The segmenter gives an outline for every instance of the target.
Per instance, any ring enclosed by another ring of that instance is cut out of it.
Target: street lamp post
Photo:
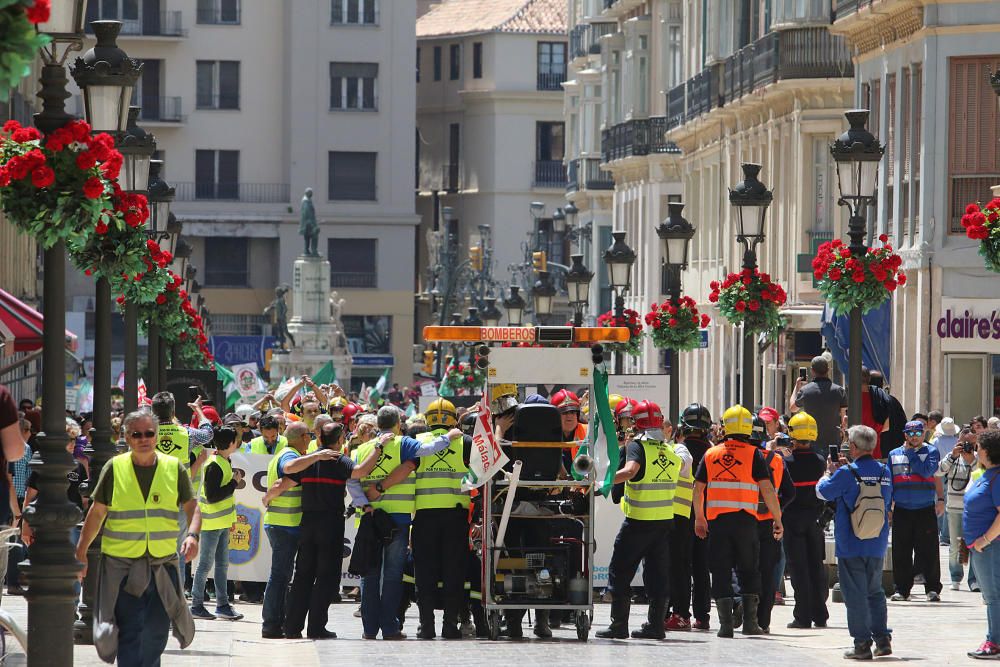
[[[566,281],[569,303],[574,309],[574,316],[573,325],[580,328],[583,324],[583,310],[589,302],[589,290],[594,274],[583,265],[583,254],[575,254],[571,256],[572,265],[566,275]]]
[[[507,312],[508,326],[515,327],[523,326],[523,315],[526,307],[526,303],[523,297],[519,293],[520,288],[515,285],[509,286],[509,296],[503,300],[503,306]]]
[[[488,327],[494,327],[498,326],[503,314],[496,305],[497,297],[492,296],[485,298],[485,304],[486,304],[481,316],[484,325]]]
[[[615,295],[614,308],[615,326],[624,326],[624,298],[631,284],[631,269],[637,257],[636,253],[625,242],[626,231],[612,231],[613,243],[604,253],[604,260],[607,265],[610,278],[610,283]],[[615,374],[623,373],[624,361],[624,352],[615,352]]]
[[[553,305],[553,300],[557,293],[555,286],[553,285],[548,271],[539,271],[537,280],[531,290],[535,313],[538,319],[537,325],[542,325],[551,313]]]
[[[152,160],[150,164],[148,195],[150,214],[149,232],[152,238],[158,242],[164,239],[168,233],[172,238],[176,230],[177,251],[180,251],[180,224],[171,220],[170,205],[175,195],[175,190],[162,177],[163,160]],[[150,321],[147,325],[147,389],[150,394],[160,390],[161,379],[159,370],[160,350],[159,327]],[[171,230],[171,224],[176,226],[175,230]],[[130,392],[127,384],[126,395]],[[129,331],[128,322],[125,331]],[[137,378],[137,372],[132,375]]]
[[[869,110],[857,109],[844,113],[851,127],[830,145],[831,155],[836,162],[840,197],[837,203],[849,207],[850,214],[848,232],[850,239],[849,249],[853,257],[863,257],[866,252],[866,208],[875,201],[878,176],[878,167],[885,148],[866,128],[869,115]],[[855,307],[850,312],[849,331],[848,416],[851,424],[861,424],[862,400],[862,346],[863,324],[861,308]]]
[[[742,269],[752,271],[757,269],[756,246],[764,240],[764,223],[767,209],[774,196],[758,178],[761,168],[759,164],[745,163],[741,166],[744,176],[744,180],[731,189],[729,195],[730,204],[735,208],[737,223],[737,241],[743,246],[744,252]],[[743,361],[741,373],[741,403],[747,409],[753,411],[755,406],[754,367],[755,359],[754,340],[744,321],[743,346]]]
[[[43,314],[43,430],[36,438],[37,459],[30,464],[38,474],[36,502],[26,512],[28,521],[35,529],[35,543],[30,565],[24,568],[29,579],[28,604],[28,634],[36,639],[28,645],[28,662],[34,665],[70,666],[73,662],[72,630],[75,610],[74,582],[80,567],[74,556],[74,546],[70,541],[70,528],[80,520],[80,511],[66,496],[67,475],[73,468],[73,459],[66,450],[65,418],[65,242],[59,241],[44,251]],[[51,45],[42,48],[39,97],[42,101],[42,111],[34,116],[35,126],[44,134],[50,134],[74,119],[65,109],[68,82],[64,64],[69,51],[82,49],[83,24],[86,8],[84,3],[63,0],[52,3],[51,19],[37,28],[53,37]]]
[[[681,215],[685,204],[671,201],[668,205],[668,217],[656,228],[660,242],[663,261],[662,288],[674,305],[679,301],[681,292],[681,273],[687,266],[688,260],[689,244],[695,233],[693,226]],[[667,349],[670,372],[669,416],[672,421],[679,417],[679,355],[675,349]]]

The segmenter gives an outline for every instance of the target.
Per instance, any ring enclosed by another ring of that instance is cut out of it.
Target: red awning
[[[43,336],[44,322],[42,314],[0,288],[0,337],[5,341],[7,352],[27,352],[41,349],[43,344]],[[73,333],[66,330],[65,334],[67,350],[76,351],[78,343],[77,338]]]

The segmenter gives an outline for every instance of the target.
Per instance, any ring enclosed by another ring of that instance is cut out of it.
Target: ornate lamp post
[[[28,520],[35,529],[35,544],[30,565],[24,568],[29,579],[28,604],[28,634],[36,639],[28,646],[28,662],[35,665],[70,666],[73,662],[72,628],[75,615],[74,581],[79,568],[70,539],[70,528],[80,520],[80,511],[66,496],[66,476],[73,468],[73,459],[65,449],[65,243],[60,241],[44,251],[43,315],[45,324],[43,335],[43,430],[36,439],[37,459],[30,464],[38,473],[38,495],[36,503],[27,510]],[[40,75],[42,111],[34,116],[35,125],[44,134],[49,134],[74,119],[65,109],[65,101],[69,96],[64,65],[70,51],[82,49],[85,3],[78,0],[57,0],[52,3],[50,20],[37,28],[53,37],[51,44],[41,49],[42,66]]]
[[[538,279],[531,289],[535,313],[538,319],[537,324],[543,324],[545,319],[551,314],[553,305],[553,300],[557,293],[556,287],[552,284],[549,272],[541,270],[538,274]]]
[[[575,254],[571,256],[572,265],[566,275],[566,282],[569,302],[574,309],[574,326],[580,328],[583,324],[583,311],[589,302],[589,290],[594,274],[583,265],[583,254]]]
[[[757,259],[756,248],[764,239],[764,223],[767,209],[773,198],[773,194],[757,178],[761,168],[760,164],[744,163],[741,168],[744,174],[744,180],[731,189],[729,195],[730,204],[735,208],[737,225],[737,241],[743,246],[744,252],[742,269],[752,271],[757,269]],[[754,411],[754,365],[755,361],[754,340],[745,328],[743,338],[743,363],[741,373],[741,402],[746,409]]]
[[[526,307],[526,303],[523,297],[519,293],[520,288],[515,285],[509,286],[509,296],[503,300],[503,305],[507,313],[508,325],[514,327],[523,325],[523,315]]]
[[[857,109],[844,113],[851,127],[830,145],[831,155],[836,162],[840,197],[838,203],[849,208],[850,215],[848,233],[850,240],[849,248],[852,255],[858,258],[866,253],[866,219],[867,207],[876,200],[879,163],[884,153],[884,146],[865,128],[869,115],[869,110]],[[862,405],[861,397],[862,341],[863,329],[861,308],[855,307],[850,312],[849,331],[848,416],[851,424],[860,424]]]
[[[668,205],[668,217],[657,228],[657,234],[660,240],[661,254],[663,262],[662,290],[672,302],[678,301],[681,293],[681,271],[687,267],[688,260],[689,244],[695,233],[693,226],[681,215],[685,204],[671,201]],[[671,420],[676,420],[679,414],[679,356],[676,350],[670,349],[667,352],[670,370],[670,378],[669,415]]]
[[[150,214],[149,230],[152,237],[159,242],[170,235],[172,241],[176,237],[176,253],[179,257],[181,243],[180,236],[180,225],[170,212],[170,207],[175,195],[175,190],[161,177],[163,162],[159,160],[152,160],[150,167],[150,175],[148,191]],[[162,380],[160,373],[160,340],[157,326],[150,322],[147,327],[147,361],[148,375],[147,386],[150,393],[159,391]],[[126,332],[130,328],[126,322]],[[126,394],[130,390],[126,387]]]
[[[619,327],[624,319],[624,298],[630,287],[631,281],[631,270],[637,256],[635,252],[625,242],[626,231],[612,231],[613,243],[604,253],[604,260],[608,268],[611,286],[615,295],[614,310],[615,322]],[[620,375],[623,371],[624,357],[622,352],[616,352],[615,357],[615,372]]]
[[[488,327],[494,327],[498,326],[503,314],[496,305],[497,297],[492,296],[485,299],[485,303],[486,305],[482,313],[482,320],[484,325]]]

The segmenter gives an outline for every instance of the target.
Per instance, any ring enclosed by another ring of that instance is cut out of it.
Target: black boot
[[[537,637],[545,639],[553,637],[549,624],[549,610],[536,610],[534,627],[533,632]]]
[[[628,628],[628,620],[630,608],[630,598],[626,595],[616,595],[612,601],[611,612],[611,623],[608,629],[599,631],[595,633],[598,638],[607,639],[625,639],[629,637]]]
[[[715,600],[720,626],[716,636],[723,638],[733,638],[734,634],[734,622],[733,613],[735,600],[732,598],[720,598]]]
[[[433,607],[428,608],[425,606],[420,608],[419,619],[419,625],[417,633],[417,638],[425,640],[432,640],[436,637],[434,615]]]
[[[734,597],[733,618],[733,628],[739,628],[743,625],[744,610],[742,601],[740,597]]]
[[[861,660],[872,660],[873,656],[871,650],[872,641],[868,641],[864,642],[854,642],[854,646],[852,650],[844,653],[844,659]]]
[[[653,639],[660,640],[665,638],[664,620],[666,611],[666,600],[663,598],[655,598],[650,601],[648,611],[647,622],[642,625],[640,630],[631,632],[631,638],[644,639]]]
[[[883,637],[876,638],[875,645],[874,656],[877,657],[887,656],[892,654],[891,640],[891,636],[885,636]]]
[[[745,595],[742,597],[743,605],[743,623],[742,634],[746,636],[759,635],[765,634],[758,624],[757,613],[759,598],[757,595]]]
[[[470,602],[470,611],[475,625],[477,638],[485,638],[489,636],[489,630],[485,612],[481,604],[477,599]]]
[[[445,601],[443,613],[442,630],[441,636],[445,639],[462,639],[462,634],[460,624],[463,606],[461,600],[450,599]]]

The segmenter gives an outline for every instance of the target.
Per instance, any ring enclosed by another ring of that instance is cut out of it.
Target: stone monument
[[[285,332],[292,343],[288,349],[276,349],[272,355],[270,374],[272,378],[293,377],[314,373],[329,361],[333,362],[339,384],[347,388],[350,383],[352,359],[349,352],[340,316],[344,302],[336,293],[330,293],[330,262],[316,252],[316,239],[318,231],[310,198],[311,190],[307,188],[300,219],[300,233],[305,239],[305,253],[295,260],[293,268],[291,316],[284,331],[275,333],[281,338]],[[275,299],[283,302],[284,292]]]

